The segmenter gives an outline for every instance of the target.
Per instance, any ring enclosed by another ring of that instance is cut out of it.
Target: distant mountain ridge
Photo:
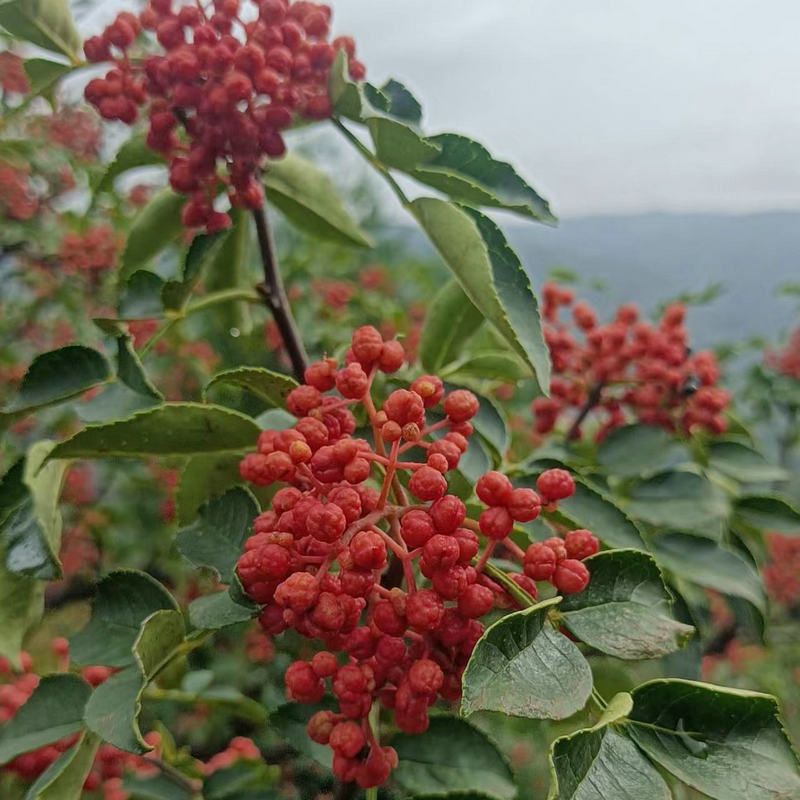
[[[688,323],[697,348],[756,335],[773,337],[799,322],[796,299],[776,297],[774,288],[789,281],[800,282],[800,212],[769,212],[743,215],[654,213],[565,219],[556,229],[540,225],[500,224],[538,287],[553,267],[563,267],[578,273],[583,279],[578,291],[605,313],[622,302],[635,302],[648,312],[660,301],[687,291],[699,291],[717,281],[725,284],[725,292],[709,305],[692,309]],[[605,291],[596,291],[589,285],[594,278],[606,283]]]

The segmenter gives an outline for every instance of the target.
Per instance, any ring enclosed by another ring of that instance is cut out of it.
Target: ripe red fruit
[[[442,602],[436,593],[427,589],[421,589],[409,595],[406,605],[406,616],[410,625],[421,631],[434,630],[440,623],[444,610]]]
[[[510,480],[504,475],[495,471],[490,471],[479,478],[475,488],[476,493],[480,500],[490,506],[505,506],[511,501],[512,497],[513,487]]]
[[[526,551],[523,562],[524,571],[526,575],[536,581],[549,580],[553,575],[555,571],[557,563],[556,554],[550,547],[542,543],[532,543]]]
[[[445,493],[447,489],[447,483],[442,474],[430,467],[424,466],[414,472],[408,483],[408,487],[412,494],[420,500],[427,501],[433,501],[442,497]]]
[[[356,722],[350,720],[336,724],[330,733],[329,744],[336,754],[348,758],[352,758],[356,756],[363,747],[365,743],[365,737],[360,727]]]
[[[511,516],[515,521],[522,522],[532,521],[538,517],[541,509],[541,499],[532,489],[524,488],[519,488],[513,490],[507,504],[506,505]]]
[[[479,521],[480,529],[483,534],[489,538],[498,541],[506,538],[513,528],[513,520],[507,509],[501,506],[494,506],[484,511],[480,514]]]
[[[582,560],[597,553],[599,549],[599,543],[596,537],[589,530],[581,529],[568,532],[565,536],[564,542],[567,555],[570,559]]]
[[[579,593],[585,589],[589,582],[590,574],[588,569],[583,562],[573,559],[565,559],[558,564],[553,577],[553,582],[559,592],[566,595]]]
[[[483,616],[490,611],[494,604],[494,593],[487,587],[476,583],[467,587],[464,591],[458,598],[458,610],[464,616],[470,618],[478,618]]]
[[[373,531],[361,531],[354,536],[350,544],[350,552],[355,565],[364,569],[379,569],[385,566],[387,557],[386,546],[381,536]]]
[[[537,489],[543,500],[547,503],[564,499],[573,495],[575,491],[575,485],[574,480],[571,474],[565,470],[561,469],[551,469],[542,473],[537,479]]]
[[[408,674],[408,681],[410,686],[413,691],[421,694],[431,694],[437,692],[442,686],[444,679],[444,674],[440,666],[436,662],[426,658],[417,660],[410,668]]]
[[[303,661],[295,661],[287,668],[284,678],[289,697],[299,702],[308,703],[318,702],[324,694],[325,688],[323,681],[318,677],[309,664]]]
[[[543,544],[554,552],[557,562],[560,562],[567,557],[567,553],[564,540],[559,537],[555,536],[544,540]]]
[[[411,510],[404,515],[401,520],[401,535],[404,541],[409,548],[414,549],[422,546],[437,532],[432,519],[428,513],[422,510]]]
[[[466,508],[461,499],[453,495],[446,495],[432,504],[429,510],[430,516],[439,533],[451,533],[462,524],[466,516]]]
[[[476,396],[471,392],[467,390],[460,389],[452,392],[444,399],[443,408],[449,419],[457,423],[465,422],[473,417],[478,412],[479,406],[479,402]]]

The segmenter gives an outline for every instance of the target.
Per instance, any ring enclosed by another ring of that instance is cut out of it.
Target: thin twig
[[[290,308],[278,267],[264,208],[253,209],[265,281],[257,286],[257,290],[272,314],[278,328],[291,361],[294,374],[298,381],[303,382],[304,373],[308,360],[298,329]]]
[[[577,437],[581,424],[594,407],[598,404],[603,389],[605,384],[602,382],[595,385],[591,390],[584,405],[568,431],[566,435],[566,440],[571,441]]]

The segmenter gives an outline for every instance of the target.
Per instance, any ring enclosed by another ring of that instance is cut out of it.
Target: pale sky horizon
[[[333,0],[334,32],[353,34],[371,81],[379,84],[392,75],[408,85],[423,104],[423,127],[431,133],[449,130],[467,134],[487,145],[496,157],[510,161],[549,200],[560,217],[665,211],[741,213],[800,209],[800,47],[800,4],[793,0],[673,0],[669,3],[644,3],[639,0],[497,0],[491,2],[472,0]],[[84,31],[131,4],[124,0],[96,5]]]

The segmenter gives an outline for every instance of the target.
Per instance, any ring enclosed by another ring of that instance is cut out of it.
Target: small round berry
[[[479,478],[475,487],[476,493],[480,500],[490,506],[505,506],[509,504],[512,498],[513,487],[510,480],[504,475],[495,471],[490,471]]]
[[[479,402],[476,396],[472,392],[463,389],[459,389],[452,392],[444,399],[443,408],[447,416],[452,422],[459,423],[463,423],[475,416],[479,409]]]
[[[554,536],[544,540],[543,544],[554,552],[558,564],[567,557],[567,553],[564,540],[557,536]]]
[[[599,549],[599,543],[596,537],[589,530],[581,529],[567,532],[564,540],[567,556],[570,559],[582,560],[597,553]]]
[[[568,471],[561,469],[551,469],[542,473],[537,479],[537,489],[544,502],[548,503],[567,498],[573,495],[575,491],[575,485],[573,477]]]
[[[329,744],[335,753],[346,758],[354,758],[361,750],[365,743],[365,737],[359,725],[350,719],[334,726],[330,734],[329,740]]]
[[[331,543],[337,540],[344,532],[347,526],[347,520],[343,511],[338,505],[331,503],[326,504],[318,503],[311,508],[306,517],[306,530],[312,536],[322,542]]]
[[[401,518],[401,535],[404,541],[409,548],[414,549],[424,546],[427,541],[436,533],[436,529],[430,516],[427,512],[420,509],[416,509],[408,512]]]
[[[297,702],[306,703],[318,702],[324,694],[325,688],[323,681],[319,678],[308,663],[303,661],[295,661],[287,668],[284,678],[288,695]]]
[[[363,569],[381,569],[386,563],[387,557],[386,546],[381,536],[373,531],[365,530],[357,533],[350,543],[349,548],[355,565]]]
[[[466,517],[466,508],[462,500],[454,495],[445,495],[430,506],[429,513],[431,518],[439,533],[452,533],[456,528],[460,527]]]
[[[411,391],[416,392],[423,400],[425,408],[431,408],[436,406],[441,400],[444,395],[444,386],[442,382],[437,376],[425,375],[415,379],[410,386]]]
[[[404,363],[406,356],[403,346],[397,340],[392,340],[384,343],[379,359],[379,369],[385,373],[391,373],[397,371]]]
[[[409,596],[406,605],[406,618],[413,627],[421,631],[430,631],[438,627],[444,613],[444,607],[438,595],[430,589],[420,589]]]
[[[338,666],[336,658],[332,652],[322,651],[315,654],[311,661],[312,668],[317,676],[321,678],[325,678],[333,676],[338,671]]]
[[[583,562],[573,559],[565,559],[559,563],[556,569],[552,580],[558,591],[565,595],[578,593],[584,590],[589,583],[590,575],[589,571]]]
[[[506,538],[513,528],[513,520],[507,509],[501,506],[494,506],[482,512],[479,518],[480,531],[487,537],[494,540],[499,541]]]
[[[426,658],[417,660],[410,668],[408,674],[408,681],[412,691],[422,694],[434,694],[440,689],[444,681],[444,674],[440,666],[436,662]]]
[[[532,489],[524,488],[519,488],[512,491],[507,507],[513,519],[519,522],[528,522],[536,519],[539,515],[541,508],[541,499]]]
[[[408,483],[408,487],[412,494],[420,500],[427,501],[433,501],[437,500],[443,496],[447,489],[447,482],[441,473],[428,466],[423,466],[415,471]]]
[[[380,358],[384,345],[383,338],[378,330],[372,326],[362,326],[354,331],[351,345],[353,353],[358,361],[363,365],[370,365]]]
[[[352,363],[340,370],[336,375],[335,381],[337,390],[344,398],[351,399],[360,399],[364,397],[369,387],[369,378],[359,363]]]
[[[322,710],[315,713],[310,719],[307,725],[307,732],[310,739],[319,744],[328,744],[331,732],[336,724],[336,716],[334,712],[327,710]]]
[[[487,587],[476,583],[467,587],[463,593],[458,597],[458,610],[464,617],[471,618],[478,618],[483,616],[490,611],[494,604],[494,593]]]
[[[536,581],[549,580],[553,575],[555,571],[557,563],[555,552],[543,543],[533,543],[527,549],[523,561],[524,572],[529,577]]]

